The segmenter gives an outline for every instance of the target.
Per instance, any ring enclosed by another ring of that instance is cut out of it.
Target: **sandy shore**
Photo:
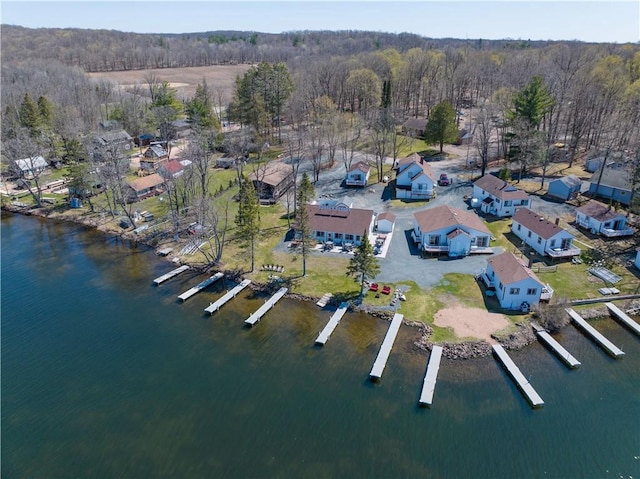
[[[477,308],[471,308],[460,306],[453,306],[439,311],[435,314],[434,321],[434,325],[441,327],[449,327],[453,329],[457,337],[462,338],[475,338],[486,341],[492,344],[498,342],[490,335],[505,328],[511,323],[501,314],[493,313]]]

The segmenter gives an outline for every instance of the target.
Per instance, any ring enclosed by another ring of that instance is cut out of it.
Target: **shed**
[[[582,180],[573,174],[565,177],[555,179],[549,182],[548,187],[548,195],[564,200],[574,199],[581,191],[582,185]]]
[[[389,233],[393,232],[396,217],[393,213],[387,212],[379,213],[376,218],[376,222],[377,232],[382,233]]]

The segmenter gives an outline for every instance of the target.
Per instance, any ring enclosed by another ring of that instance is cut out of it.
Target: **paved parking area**
[[[421,257],[410,236],[413,225],[414,213],[425,208],[446,205],[462,209],[470,209],[463,196],[472,194],[472,183],[465,179],[470,171],[465,169],[465,159],[454,159],[431,163],[436,178],[443,172],[447,173],[453,183],[449,186],[437,188],[437,197],[426,203],[400,203],[391,201],[391,193],[387,184],[377,184],[364,188],[347,188],[341,185],[345,174],[343,162],[338,162],[331,170],[322,172],[319,180],[315,185],[317,197],[326,196],[351,202],[355,208],[369,208],[378,213],[385,211],[393,212],[396,216],[395,228],[384,258],[379,258],[381,270],[375,281],[386,283],[395,283],[410,280],[425,288],[432,287],[441,281],[445,274],[452,273],[475,274],[486,267],[486,259],[491,255],[474,255],[457,259],[451,259],[444,255],[425,258]],[[566,215],[573,212],[573,207],[564,204],[549,202],[539,198],[534,198],[533,209],[549,217]],[[504,251],[496,246],[493,254],[498,254]],[[319,253],[321,254],[344,254],[346,253]]]

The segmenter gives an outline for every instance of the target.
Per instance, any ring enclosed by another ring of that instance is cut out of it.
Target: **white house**
[[[382,233],[389,233],[393,232],[396,217],[393,213],[387,212],[383,212],[378,214],[375,221],[376,227],[377,232]]]
[[[396,198],[401,199],[429,199],[435,196],[435,190],[434,186],[436,181],[433,171],[430,165],[423,160],[416,152],[408,157],[403,159],[398,162],[396,177]]]
[[[609,206],[593,200],[576,209],[576,223],[594,234],[598,234],[609,237],[613,237],[633,235],[636,232],[634,228],[627,226],[627,217]]]
[[[501,217],[505,217],[512,216],[518,208],[531,206],[531,199],[527,193],[516,188],[505,181],[490,174],[486,174],[475,182],[473,188],[473,197],[480,200],[481,210],[486,213]]]
[[[414,213],[414,228],[412,232],[412,237],[420,250],[429,253],[446,253],[452,257],[466,256],[473,253],[493,253],[490,243],[491,233],[477,214],[448,206],[444,205],[433,208],[430,208]]]
[[[348,186],[357,186],[362,187],[366,186],[370,175],[371,166],[367,163],[363,161],[359,161],[351,166],[346,174],[345,183]]]
[[[546,255],[555,258],[572,257],[580,254],[581,250],[573,245],[574,236],[570,233],[559,226],[557,221],[554,223],[549,221],[540,215],[526,208],[521,208],[516,211],[511,228],[513,233],[529,246],[542,256]]]
[[[44,170],[48,165],[47,161],[41,156],[36,156],[30,158],[15,160],[15,164],[17,168],[22,176],[31,176]]]
[[[316,205],[308,205],[306,206],[309,217],[309,226],[313,236],[318,242],[332,242],[337,245],[345,243],[351,243],[356,246],[361,243],[363,234],[371,235],[373,228],[374,215],[373,210],[352,208],[343,203],[337,203],[324,206]]]
[[[505,252],[487,259],[487,268],[479,275],[490,290],[494,290],[501,307],[505,309],[519,309],[527,312],[530,307],[537,304],[541,301],[549,301],[553,294],[553,289],[548,285],[543,284],[533,271],[524,264],[512,252]]]

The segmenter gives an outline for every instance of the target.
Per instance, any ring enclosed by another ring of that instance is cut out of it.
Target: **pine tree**
[[[19,111],[20,121],[21,125],[25,127],[34,132],[36,128],[40,125],[40,116],[37,105],[31,98],[28,93],[26,93],[20,107],[20,113]]]
[[[306,207],[315,195],[314,187],[305,171],[300,184],[296,200],[296,229],[301,242],[303,265],[303,270],[302,275],[306,277],[306,262],[307,256],[310,250],[310,246],[314,240],[311,233],[310,226],[310,220],[308,211]]]
[[[368,237],[367,231],[363,232],[361,244],[356,249],[352,258],[350,259],[346,274],[360,280],[360,297],[362,297],[364,288],[364,284],[366,280],[375,278],[380,271],[380,266]]]
[[[239,208],[235,220],[240,238],[240,241],[244,247],[249,249],[251,258],[251,273],[255,268],[255,252],[257,239],[260,232],[260,227],[259,204],[257,195],[252,181],[245,179],[240,183],[239,202]]]
[[[456,122],[456,115],[453,107],[448,101],[443,101],[434,107],[427,123],[425,131],[425,139],[428,143],[439,144],[440,151],[442,154],[444,143],[452,143],[457,140],[458,132]]]
[[[40,120],[43,125],[49,128],[53,128],[53,106],[49,100],[44,96],[40,96],[37,103]]]

